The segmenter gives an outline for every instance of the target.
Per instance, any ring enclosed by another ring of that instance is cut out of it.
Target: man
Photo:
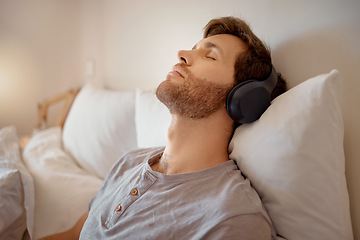
[[[240,82],[250,79],[262,80],[267,78],[272,70],[270,53],[252,32],[245,22],[237,18],[228,17],[211,20],[205,28],[204,39],[197,43],[192,50],[178,52],[179,61],[168,74],[165,81],[160,84],[156,92],[157,96],[170,110],[172,118],[168,133],[168,142],[165,148],[140,149],[129,153],[121,158],[110,171],[97,195],[90,204],[90,211],[84,215],[72,229],[46,239],[69,238],[77,239],[81,230],[80,239],[264,239],[275,239],[276,235],[270,219],[255,191],[241,173],[234,161],[228,159],[228,145],[233,133],[235,124],[228,114],[226,108],[226,98],[231,89]],[[286,90],[286,83],[279,74],[277,84],[272,94],[272,99]]]

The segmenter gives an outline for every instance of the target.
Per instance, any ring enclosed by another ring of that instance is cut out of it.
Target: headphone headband
[[[268,92],[270,94],[271,94],[275,87],[277,83],[277,81],[278,75],[274,66],[272,65],[271,64],[271,69],[270,73],[266,79],[264,80],[262,80],[264,86]]]

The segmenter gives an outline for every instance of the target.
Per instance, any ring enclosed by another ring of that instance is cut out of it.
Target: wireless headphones
[[[249,123],[254,121],[260,118],[260,117],[270,105],[271,101],[271,97],[270,96],[277,83],[277,74],[275,69],[272,65],[270,75],[266,79],[262,80],[250,79],[252,80],[247,80],[236,85],[229,93],[227,97],[226,104],[226,108],[229,116],[237,123]]]

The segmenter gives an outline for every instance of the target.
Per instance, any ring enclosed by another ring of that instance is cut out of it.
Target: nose
[[[180,63],[185,63],[187,65],[191,65],[192,59],[191,61],[191,56],[190,51],[186,50],[182,50],[178,51],[178,58]]]

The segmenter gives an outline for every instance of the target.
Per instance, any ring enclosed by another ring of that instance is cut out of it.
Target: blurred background
[[[196,1],[138,0],[0,0],[0,128],[10,124],[16,125],[19,136],[29,135],[36,126],[38,102],[70,89],[83,86],[87,82],[93,82],[111,89],[147,89],[154,88],[163,80],[170,69],[177,61],[177,51],[181,49],[191,49],[202,37],[202,29],[211,18],[230,15],[245,18],[256,34],[270,46],[275,66],[287,78],[291,87],[310,77],[338,68],[342,73],[344,92],[345,154],[353,159],[346,166],[350,195],[354,233],[360,240],[360,199],[359,182],[355,179],[360,169],[358,147],[360,143],[360,111],[357,105],[360,100],[360,0],[307,0],[297,1],[275,0],[200,0]]]

